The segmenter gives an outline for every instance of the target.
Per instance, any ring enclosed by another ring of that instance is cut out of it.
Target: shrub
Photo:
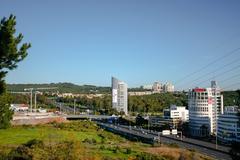
[[[31,140],[24,144],[24,146],[29,147],[27,148],[32,148],[33,146],[37,146],[42,147],[43,145],[43,141],[35,139],[34,139],[32,140]]]
[[[175,143],[172,143],[168,145],[169,147],[178,148],[179,148],[179,145]]]
[[[131,154],[132,152],[131,148],[126,148],[126,154]]]
[[[84,143],[92,144],[96,144],[98,142],[93,138],[91,139],[87,138],[82,141]]]
[[[101,150],[105,150],[105,146],[103,145],[102,145],[98,148]]]
[[[136,156],[136,160],[164,160],[164,158],[159,156],[147,153],[141,153]]]
[[[113,153],[118,153],[120,150],[119,146],[116,146],[112,148]]]

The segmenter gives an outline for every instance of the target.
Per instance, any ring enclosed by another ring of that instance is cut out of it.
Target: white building
[[[146,95],[150,95],[153,93],[150,91],[144,91],[142,92],[128,92],[128,95],[131,96],[141,96]]]
[[[23,111],[28,111],[29,107],[29,105],[25,104],[11,104],[10,107],[10,109],[16,112]]]
[[[185,106],[181,106],[171,105],[169,109],[165,109],[163,110],[164,114],[164,118],[167,119],[175,119],[179,120],[184,121],[184,122],[189,120],[189,112],[186,108]]]
[[[227,106],[229,107],[225,107],[224,114],[220,115],[218,118],[217,130],[217,134],[218,140],[224,143],[228,143],[229,144],[235,141],[236,142],[240,142],[240,117],[239,110],[238,106]]]
[[[190,90],[189,89],[188,98],[189,119],[189,123],[190,133],[193,136],[197,136],[201,137],[208,136],[211,134],[215,134],[216,132],[216,119],[219,114],[223,113],[223,97],[220,93],[220,88],[218,87],[217,86],[215,81],[212,81],[211,86],[211,88],[197,88]]]
[[[152,88],[153,93],[158,93],[162,92],[163,88],[162,89],[162,84],[159,82],[154,82]]]
[[[121,111],[125,113],[126,114],[128,114],[128,97],[127,88],[127,84],[122,81],[119,80],[114,77],[112,77],[112,107],[116,109],[118,112],[122,112]]]
[[[152,90],[153,85],[143,85],[143,89],[150,90]]]
[[[174,92],[174,85],[170,84],[172,83],[167,82],[167,83],[163,85],[163,92]]]

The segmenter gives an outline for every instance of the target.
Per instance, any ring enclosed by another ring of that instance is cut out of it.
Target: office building
[[[170,84],[172,83],[167,82],[167,83],[163,85],[163,92],[174,92],[174,85]]]
[[[185,122],[189,120],[189,112],[186,108],[185,106],[181,106],[171,105],[169,109],[164,109],[163,111],[165,120],[166,119],[172,119],[179,120]]]
[[[220,115],[219,115],[218,119],[217,130],[217,134],[218,140],[222,142],[222,143],[231,144],[232,142],[236,142],[240,143],[240,111],[238,107],[239,106],[226,106],[224,110],[224,114]]]
[[[122,81],[119,80],[114,77],[112,77],[112,107],[114,108],[119,112],[125,112],[123,113],[128,114],[128,97],[127,88],[127,84]]]
[[[223,112],[223,97],[220,93],[220,89],[215,81],[212,81],[211,86],[211,88],[197,88],[189,90],[188,97],[189,120],[189,125],[190,133],[192,136],[203,137],[216,134],[216,122],[218,115],[222,114]]]

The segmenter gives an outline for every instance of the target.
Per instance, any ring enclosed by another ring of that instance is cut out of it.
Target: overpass
[[[103,115],[90,115],[86,114],[78,115],[74,114],[76,115],[66,115],[66,119],[71,120],[84,119],[99,120],[108,119],[112,117],[113,116]]]

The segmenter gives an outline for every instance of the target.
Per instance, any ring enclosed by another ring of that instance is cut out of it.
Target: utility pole
[[[35,105],[34,103],[35,112],[37,112],[37,108],[36,110],[37,106],[37,94],[41,92],[35,91],[34,95],[35,93]]]
[[[76,113],[76,99],[74,99],[74,116]]]
[[[35,91],[35,105],[34,103],[35,113],[36,111],[36,105],[37,97],[37,93]]]
[[[32,104],[33,94],[33,90],[36,91],[35,94],[35,110],[36,108],[36,96],[37,92],[36,94],[37,90],[46,90],[53,89],[57,89],[57,87],[47,87],[45,88],[25,88],[24,91],[29,91],[30,93],[30,98],[31,96],[30,101],[30,111],[32,114]]]

